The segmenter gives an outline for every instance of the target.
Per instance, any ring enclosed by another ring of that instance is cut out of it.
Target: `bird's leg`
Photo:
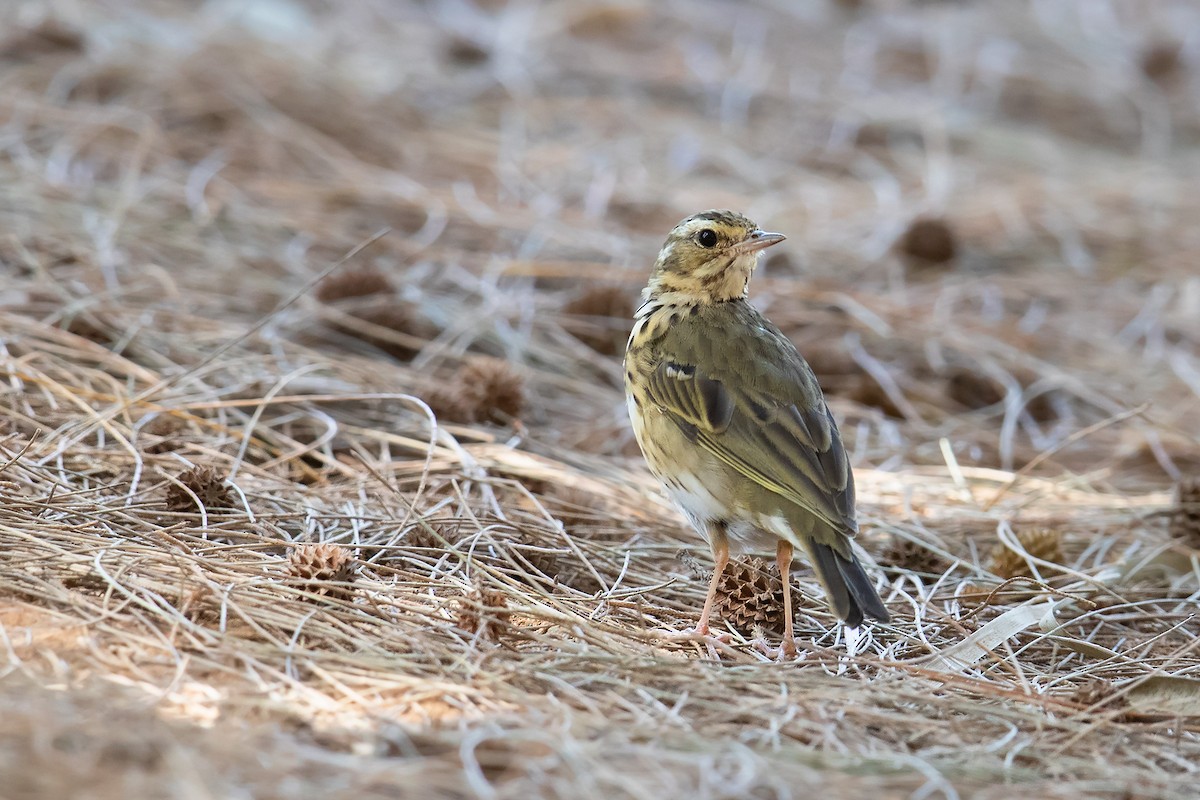
[[[711,657],[719,660],[718,650],[730,642],[732,637],[727,633],[711,633],[709,623],[721,577],[729,561],[729,547],[725,526],[720,523],[713,523],[709,529],[709,538],[714,558],[715,564],[706,599],[699,622],[695,628],[681,632],[662,631],[668,640],[681,641],[700,641],[705,644]]]
[[[781,539],[777,545],[776,559],[783,590],[784,622],[784,632],[781,647],[781,655],[785,658],[794,658],[797,653],[793,627],[792,600],[789,576],[793,553],[793,546],[790,542]]]
[[[706,637],[709,633],[709,621],[721,577],[729,561],[729,545],[723,527],[713,526],[711,533],[711,546],[715,564],[701,616],[695,632]]]

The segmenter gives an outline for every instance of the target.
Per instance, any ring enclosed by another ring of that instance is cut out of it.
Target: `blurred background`
[[[1104,797],[1183,797],[1194,787],[1200,691],[1187,675],[1160,690],[1150,680],[1196,672],[1196,559],[1200,536],[1200,4],[1183,0],[749,0],[7,0],[0,4],[0,580],[1,796],[34,797],[615,797],[959,796]],[[749,561],[720,595],[720,615],[744,636],[720,655],[654,633],[693,624],[705,591],[707,550],[660,497],[628,430],[619,364],[639,293],[666,233],[681,218],[710,207],[730,207],[789,237],[765,257],[750,296],[812,362],[840,424],[857,473],[863,550],[894,618],[864,633],[854,660],[810,573],[795,582],[805,659],[780,669],[748,640],[776,624],[783,586]],[[974,661],[930,662],[970,638]],[[993,622],[1016,611],[1024,621],[996,639]]]

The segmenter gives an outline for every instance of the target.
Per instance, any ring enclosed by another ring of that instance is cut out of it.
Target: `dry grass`
[[[928,3],[702,4],[694,2],[274,3],[15,3],[0,10],[0,363],[6,388],[0,410],[0,793],[8,800],[57,797],[674,797],[1187,797],[1200,759],[1200,560],[1171,493],[1200,474],[1200,194],[1200,62],[1193,44],[1169,36],[1200,26],[1189,2]],[[812,359],[840,419],[857,469],[863,537],[895,621],[846,640],[808,571],[797,574],[802,659],[777,665],[741,632],[719,652],[662,635],[694,624],[705,586],[678,551],[708,557],[652,485],[627,432],[614,335],[666,229],[684,214],[714,205],[738,208],[791,237],[754,282],[754,298]]]

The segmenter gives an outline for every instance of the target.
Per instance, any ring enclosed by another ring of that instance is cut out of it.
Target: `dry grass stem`
[[[1193,3],[747,3],[736,6],[647,2],[33,3],[0,7],[0,708],[0,794],[7,800],[71,797],[660,798],[916,797],[1177,798],[1194,796],[1200,755],[1197,476],[1200,472],[1200,110]],[[793,575],[800,660],[772,662],[783,586],[764,562],[738,562],[722,584],[720,645],[670,635],[696,625],[707,582],[676,557],[682,547],[707,571],[708,549],[667,503],[638,456],[625,416],[620,357],[636,297],[666,230],[705,207],[734,207],[790,237],[755,276],[751,296],[814,363],[856,469],[863,555],[894,619],[850,634],[829,614],[814,574],[799,562]]]

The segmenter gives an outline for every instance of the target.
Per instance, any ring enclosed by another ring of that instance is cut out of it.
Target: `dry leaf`
[[[1200,716],[1200,679],[1162,675],[1149,677],[1131,688],[1126,694],[1130,707],[1135,711],[1172,714],[1183,716]]]
[[[1054,611],[1054,601],[1047,601],[1031,605],[1021,605],[1006,612],[982,627],[963,640],[923,660],[929,669],[946,672],[962,672],[990,654],[1002,643],[1019,633],[1038,624]]]

